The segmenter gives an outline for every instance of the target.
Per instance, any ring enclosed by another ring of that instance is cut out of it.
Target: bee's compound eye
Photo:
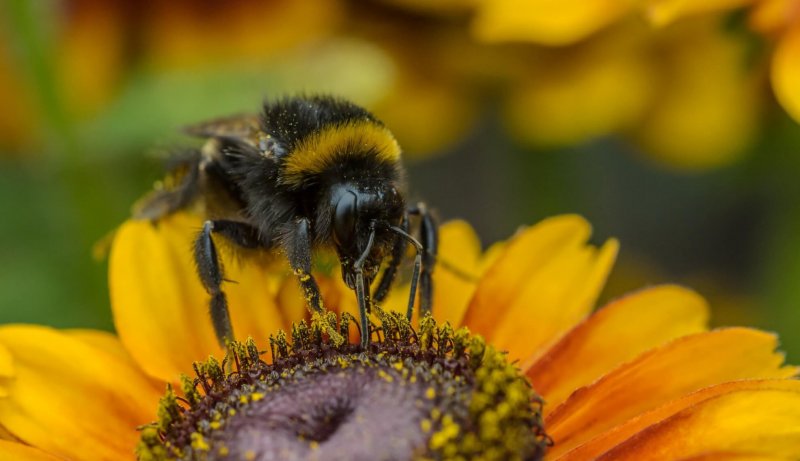
[[[344,247],[350,247],[355,240],[355,232],[357,205],[355,194],[350,192],[342,194],[337,203],[333,222],[334,232],[334,239],[339,246]]]

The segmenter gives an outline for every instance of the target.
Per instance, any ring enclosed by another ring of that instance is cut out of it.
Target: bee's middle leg
[[[218,255],[217,249],[212,237],[212,233],[222,235],[237,245],[248,248],[257,248],[260,244],[257,229],[244,223],[224,220],[210,221],[205,222],[203,228],[195,241],[194,250],[197,272],[202,283],[207,292],[211,296],[210,305],[210,314],[217,339],[222,347],[226,347],[234,338],[226,296],[221,287],[224,277],[224,269]]]

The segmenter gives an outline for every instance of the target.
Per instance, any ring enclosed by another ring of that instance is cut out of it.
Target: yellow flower
[[[750,15],[750,23],[753,28],[769,37],[774,37],[776,42],[772,58],[771,75],[772,84],[775,95],[779,102],[796,121],[800,122],[800,74],[800,1],[794,0],[761,0],[754,7]]]
[[[639,16],[656,26],[666,25],[679,17],[731,10],[754,2],[756,0],[710,0],[699,2],[680,0],[568,0],[564,1],[542,0],[477,0],[472,27],[473,32],[477,38],[490,42],[513,41],[525,41],[549,45],[567,45],[583,40],[613,24]]]
[[[534,429],[542,425],[552,442],[544,459],[794,459],[800,456],[800,382],[794,379],[797,368],[784,365],[775,336],[748,327],[707,330],[708,307],[700,296],[681,286],[652,286],[591,311],[617,253],[617,241],[610,240],[598,247],[587,244],[591,227],[582,218],[570,215],[552,218],[521,231],[507,242],[481,253],[474,232],[463,222],[448,223],[442,229],[440,262],[435,273],[437,288],[433,327],[430,319],[418,326],[414,336],[389,312],[382,314],[385,338],[372,344],[377,351],[383,344],[402,349],[404,341],[420,345],[433,361],[438,353],[455,368],[438,367],[432,379],[420,362],[395,362],[381,369],[383,355],[329,353],[357,347],[356,343],[336,347],[325,342],[314,326],[321,320],[290,329],[294,342],[275,335],[269,344],[275,363],[285,371],[287,361],[302,367],[304,375],[334,380],[368,361],[378,378],[355,393],[377,407],[360,417],[378,416],[375,428],[348,440],[350,448],[403,449],[403,440],[388,434],[425,435],[423,446],[447,459],[447,453],[479,452],[487,439],[507,448],[527,436],[507,436],[490,422],[512,420]],[[155,225],[128,221],[117,234],[110,262],[112,300],[119,336],[89,331],[56,331],[45,327],[11,325],[0,328],[0,424],[6,437],[19,443],[0,442],[0,459],[131,459],[140,434],[136,428],[157,418],[160,424],[142,429],[140,454],[158,456],[159,442],[185,440],[184,453],[234,453],[241,442],[223,444],[207,434],[225,434],[226,424],[245,435],[259,405],[307,405],[302,398],[280,400],[281,386],[264,393],[255,390],[259,379],[275,383],[288,378],[275,374],[244,383],[249,373],[273,367],[255,360],[259,357],[253,342],[238,348],[230,358],[239,374],[229,374],[215,361],[204,362],[196,369],[198,380],[183,384],[185,404],[171,391],[163,399],[156,416],[158,396],[165,382],[177,384],[179,374],[210,353],[221,357],[207,318],[203,289],[195,279],[188,248],[200,221],[178,214]],[[226,259],[229,278],[237,283],[226,283],[236,330],[261,342],[276,329],[306,316],[293,281],[280,275],[280,266],[268,261]],[[342,309],[340,316],[346,326],[354,295],[338,281],[338,274],[318,276],[328,305]],[[398,415],[414,414],[413,406],[393,406],[418,376],[436,384],[422,390],[417,405],[430,409],[432,417],[404,425]],[[475,433],[444,403],[472,398],[467,408],[483,415]],[[335,435],[298,441],[307,432],[294,432],[293,443],[302,443],[308,453],[334,448]],[[352,395],[323,385],[301,392],[287,384],[286,390],[338,402]],[[330,352],[320,360],[339,370],[338,374],[315,370],[310,358],[321,343]],[[313,416],[302,423],[283,421],[278,427],[320,427]],[[459,367],[490,366],[493,372],[462,375]],[[203,400],[216,395],[214,402],[228,402],[225,416]],[[544,402],[530,404],[530,389],[519,384],[524,377]],[[398,287],[398,301],[388,300],[385,309],[397,302],[401,311],[404,287]],[[383,424],[398,424],[401,432],[380,432]],[[523,402],[529,417],[520,418],[519,407],[509,402]],[[398,393],[369,393],[370,385]],[[322,425],[335,431],[343,422]],[[495,405],[486,395],[506,399]],[[450,329],[444,322],[472,331]],[[508,358],[493,351],[508,350]]]
[[[724,31],[723,16],[709,16],[684,20],[656,30],[636,22],[625,22],[591,39],[568,47],[531,50],[527,58],[528,68],[510,87],[505,113],[511,132],[518,140],[537,146],[565,146],[615,134],[621,134],[637,142],[644,154],[671,166],[687,169],[702,169],[727,164],[739,158],[754,141],[759,132],[760,118],[764,104],[758,69],[747,66],[747,42],[743,37]]]

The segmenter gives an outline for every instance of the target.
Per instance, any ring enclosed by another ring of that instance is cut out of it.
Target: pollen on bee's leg
[[[358,325],[354,317],[323,312],[310,321],[293,325],[289,335],[280,331],[268,341],[273,363],[264,362],[254,340],[232,343],[226,361],[231,370],[213,358],[195,365],[196,377],[183,377],[180,396],[170,388],[160,403],[157,422],[143,429],[137,453],[140,460],[183,459],[238,459],[259,460],[276,459],[351,460],[469,459],[479,455],[484,459],[538,460],[543,457],[547,441],[541,418],[541,403],[517,368],[479,337],[471,336],[466,329],[453,330],[449,324],[439,325],[429,316],[422,320],[419,329],[414,329],[401,313],[378,311],[377,337],[367,352],[348,341],[351,324]]]

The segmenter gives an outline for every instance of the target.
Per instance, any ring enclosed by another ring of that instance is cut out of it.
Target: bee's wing
[[[257,146],[263,134],[260,127],[259,116],[255,114],[240,114],[232,116],[219,118],[184,127],[183,131],[189,135],[202,138],[231,138],[243,141],[253,146]]]

